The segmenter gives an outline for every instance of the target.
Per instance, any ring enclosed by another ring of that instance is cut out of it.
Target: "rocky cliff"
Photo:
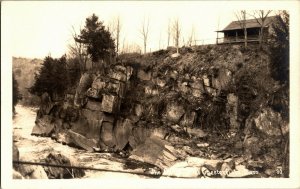
[[[188,156],[219,158],[225,159],[224,154],[231,152],[241,156],[246,154],[248,159],[255,161],[251,165],[259,169],[258,162],[265,162],[264,170],[269,169],[274,162],[282,166],[280,155],[284,139],[288,136],[288,91],[271,78],[269,67],[270,60],[267,50],[260,50],[254,45],[245,50],[239,45],[211,45],[186,48],[181,48],[179,54],[175,54],[176,50],[171,48],[144,55],[121,55],[116,64],[111,64],[108,70],[90,70],[82,75],[74,93],[65,94],[64,101],[53,102],[47,94],[42,95],[41,104],[32,134],[52,137],[59,142],[77,146],[90,151],[122,151],[131,158],[154,164],[163,169],[172,166],[176,160],[184,159]],[[213,156],[214,152],[208,152],[208,144],[212,150],[214,146],[218,151],[217,155]],[[221,149],[218,145],[225,146]]]

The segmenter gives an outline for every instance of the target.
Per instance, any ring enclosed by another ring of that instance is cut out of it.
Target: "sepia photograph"
[[[258,6],[256,1],[105,1],[1,1],[1,184],[1,188],[81,188],[90,186],[94,188],[238,188],[300,188],[298,159],[299,133],[299,91],[299,14],[298,1],[268,1]]]

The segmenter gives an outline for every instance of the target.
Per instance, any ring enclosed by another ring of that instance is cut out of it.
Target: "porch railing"
[[[228,43],[240,43],[245,42],[244,36],[238,36],[234,37],[229,37],[217,38],[217,44]],[[259,37],[258,35],[256,36],[247,36],[247,42],[257,42],[259,41]]]

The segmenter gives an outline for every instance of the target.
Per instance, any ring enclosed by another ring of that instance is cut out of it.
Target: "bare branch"
[[[179,20],[180,19],[176,18],[173,23],[172,29],[173,35],[173,37],[177,51],[178,54],[179,52],[179,41],[181,34],[181,27],[180,25]]]
[[[143,19],[140,31],[141,36],[143,40],[144,46],[144,53],[146,53],[147,43],[148,38],[149,26],[149,18],[148,16],[146,20],[145,16],[144,19]]]
[[[192,46],[193,41],[195,41],[195,28],[193,24],[192,27],[191,32],[188,38],[188,46]]]
[[[68,45],[68,48],[72,57],[74,58],[78,58],[80,65],[80,69],[82,73],[85,71],[86,67],[86,63],[88,59],[88,56],[86,52],[86,49],[83,43],[81,43],[79,39],[75,29],[73,25],[71,34],[74,40],[74,43]],[[80,32],[81,30],[81,25],[80,27]]]
[[[264,40],[264,28],[266,25],[266,20],[268,16],[272,11],[272,10],[258,10],[254,11],[252,15],[255,19],[258,24],[260,25],[260,30],[259,37],[260,49],[262,46],[262,44]]]
[[[168,39],[167,40],[167,46],[171,45],[170,44],[171,30],[171,21],[172,20],[168,19],[168,23],[167,34]]]

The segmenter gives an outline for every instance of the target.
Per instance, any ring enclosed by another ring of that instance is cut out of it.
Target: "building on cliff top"
[[[242,43],[245,41],[244,32],[241,22],[244,22],[242,21],[233,21],[222,30],[216,31],[216,32],[225,34],[224,35],[224,37],[220,38],[217,37],[217,41],[216,39],[217,44],[232,43]],[[259,17],[259,19],[251,19],[245,20],[246,22],[247,36],[247,42],[259,42],[259,38],[261,34],[260,30],[262,25],[262,21]],[[270,16],[272,17],[267,17],[264,23],[263,30],[264,28],[264,35],[268,36],[268,35],[271,31],[272,22],[275,20],[276,16]]]

